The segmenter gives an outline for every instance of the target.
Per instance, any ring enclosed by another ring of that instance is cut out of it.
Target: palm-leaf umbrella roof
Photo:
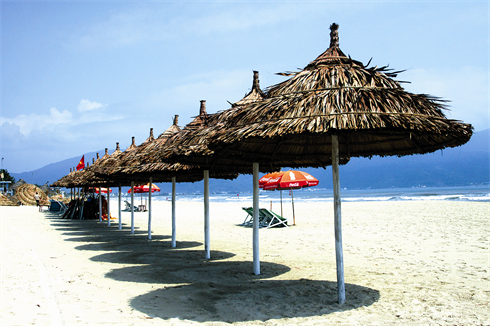
[[[76,187],[95,186],[112,186],[113,184],[107,180],[99,177],[96,173],[99,167],[103,165],[106,161],[111,159],[112,156],[116,157],[121,154],[119,143],[116,143],[116,150],[111,154],[108,153],[108,148],[105,148],[105,153],[102,157],[97,159],[91,166],[87,163],[87,167],[85,169],[81,170],[79,174],[78,173],[71,184]]]
[[[62,177],[58,180],[51,184],[52,187],[59,187],[70,188],[75,187],[73,184],[76,177],[82,173],[81,169],[80,171],[79,171],[74,168],[69,170],[71,171],[66,175]]]
[[[156,182],[170,182],[174,176],[178,182],[193,182],[202,180],[204,168],[198,165],[178,162],[169,162],[159,154],[165,151],[174,144],[185,138],[188,134],[200,129],[207,124],[210,116],[206,113],[205,102],[203,99],[200,108],[200,114],[197,116],[188,124],[183,129],[173,133],[163,142],[159,143],[152,147],[147,149],[144,155],[141,155],[137,161],[122,166],[115,177],[127,176],[132,179],[145,180],[151,175]],[[212,171],[209,176],[213,178],[233,179],[237,177],[238,173],[222,173],[219,171]]]
[[[254,71],[252,89],[240,100],[231,104],[231,108],[225,111],[212,114],[207,114],[205,110],[205,101],[201,101],[200,115],[183,130],[168,141],[164,150],[155,154],[158,159],[162,161],[167,161],[198,165],[203,169],[210,170],[212,175],[220,172],[224,173],[228,172],[235,173],[252,173],[251,162],[248,157],[235,156],[219,156],[208,146],[210,138],[216,130],[220,129],[229,112],[234,112],[246,105],[263,100],[265,96],[259,85],[258,71]],[[260,167],[263,172],[269,172],[274,169],[269,165],[265,165]]]
[[[340,50],[338,40],[338,24],[331,24],[331,46],[302,70],[288,75],[293,75],[290,79],[268,88],[266,99],[243,106],[240,110],[229,111],[223,119],[223,125],[210,132],[213,136],[211,147],[216,150],[226,149],[234,155],[257,155],[256,162],[265,163],[268,158],[281,166],[317,166],[329,163],[326,155],[331,152],[331,134],[339,135],[340,157],[369,157],[375,155],[404,155],[429,153],[443,148],[459,146],[467,142],[473,133],[471,125],[445,118],[446,101],[424,94],[413,94],[404,90],[398,81],[393,79],[398,74],[385,67],[368,67],[348,57]],[[298,158],[294,165],[288,161],[289,154]]]

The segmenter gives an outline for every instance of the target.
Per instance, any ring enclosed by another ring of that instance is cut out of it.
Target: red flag
[[[84,154],[76,167],[77,171],[83,169],[85,167],[84,158]]]

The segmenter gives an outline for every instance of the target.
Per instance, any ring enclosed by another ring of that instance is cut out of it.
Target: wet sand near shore
[[[490,225],[488,221],[490,202],[421,201],[342,202],[342,222],[347,303],[337,304],[334,237],[333,232],[333,204],[319,202],[295,203],[296,226],[260,230],[261,275],[252,274],[252,229],[239,225],[247,215],[237,203],[211,203],[211,260],[204,259],[204,240],[203,204],[194,202],[177,202],[177,248],[171,248],[171,203],[163,201],[152,203],[152,241],[147,238],[147,213],[135,213],[136,233],[130,234],[130,213],[123,211],[123,229],[119,231],[117,221],[100,223],[96,220],[66,220],[53,213],[39,212],[36,207],[1,207],[1,325],[56,324],[192,325],[196,324],[217,325],[320,325],[331,324],[354,325],[490,325],[489,243]],[[112,215],[117,217],[117,201],[111,201]],[[292,225],[292,212],[286,206],[284,214]]]

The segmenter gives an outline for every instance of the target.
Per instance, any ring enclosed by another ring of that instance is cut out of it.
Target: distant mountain
[[[340,167],[340,182],[342,188],[355,189],[362,189],[371,188],[375,189],[397,187],[403,188],[425,186],[429,187],[454,186],[461,186],[479,184],[490,184],[490,129],[474,133],[469,142],[463,146],[444,150],[429,154],[395,157],[352,158],[348,164]],[[10,173],[17,180],[23,179],[27,182],[42,185],[46,183],[52,183],[68,173],[70,168],[77,166],[81,156],[50,164],[37,170],[23,173]],[[251,192],[252,175],[241,175],[233,181],[210,179],[210,191],[215,192]],[[332,189],[332,178],[331,167],[325,170],[320,168],[307,168],[302,170],[309,172],[320,181],[319,188]],[[177,192],[182,193],[203,192],[203,181],[194,183],[182,183],[177,186]],[[91,163],[97,152],[85,153],[85,162]],[[172,187],[168,184],[159,184],[163,193],[170,192]],[[104,151],[99,151],[100,155],[104,155]]]

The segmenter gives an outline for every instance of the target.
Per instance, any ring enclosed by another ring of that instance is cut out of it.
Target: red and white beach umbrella
[[[98,194],[99,192],[99,188],[97,187],[91,187],[90,186],[89,191],[96,191],[94,192]],[[101,193],[107,193],[107,188],[101,188]],[[112,189],[109,189],[109,192],[112,193]]]
[[[149,190],[150,186],[149,183],[145,185],[142,185],[136,186],[133,188],[134,193],[148,193],[150,189]],[[152,193],[156,191],[159,192],[160,190],[160,189],[157,185],[153,184],[152,185],[152,190],[151,188]],[[131,189],[129,189],[128,192],[129,194],[131,191]]]
[[[142,202],[143,194],[144,193],[149,193],[150,189],[150,185],[148,182],[148,184],[136,186],[133,188],[133,192],[136,193],[140,193],[141,195],[141,206],[143,202],[143,200]],[[156,191],[159,192],[160,190],[160,189],[157,185],[153,184],[152,185],[151,189],[152,193]],[[130,190],[129,188],[128,193],[131,193],[131,189]],[[145,201],[146,203],[146,198]]]
[[[294,170],[290,170],[288,171],[284,171],[271,173],[264,176],[259,180],[259,187],[265,190],[282,190],[297,189],[314,186],[318,185],[319,181],[310,174],[302,171]]]
[[[302,171],[294,170],[290,170],[288,171],[274,172],[265,175],[259,179],[259,188],[266,190],[291,190],[292,203],[293,213],[293,225],[295,225],[294,196],[292,189],[297,189],[314,186],[318,185],[319,180],[314,177],[310,174]],[[282,215],[282,191],[281,193],[281,217]]]

